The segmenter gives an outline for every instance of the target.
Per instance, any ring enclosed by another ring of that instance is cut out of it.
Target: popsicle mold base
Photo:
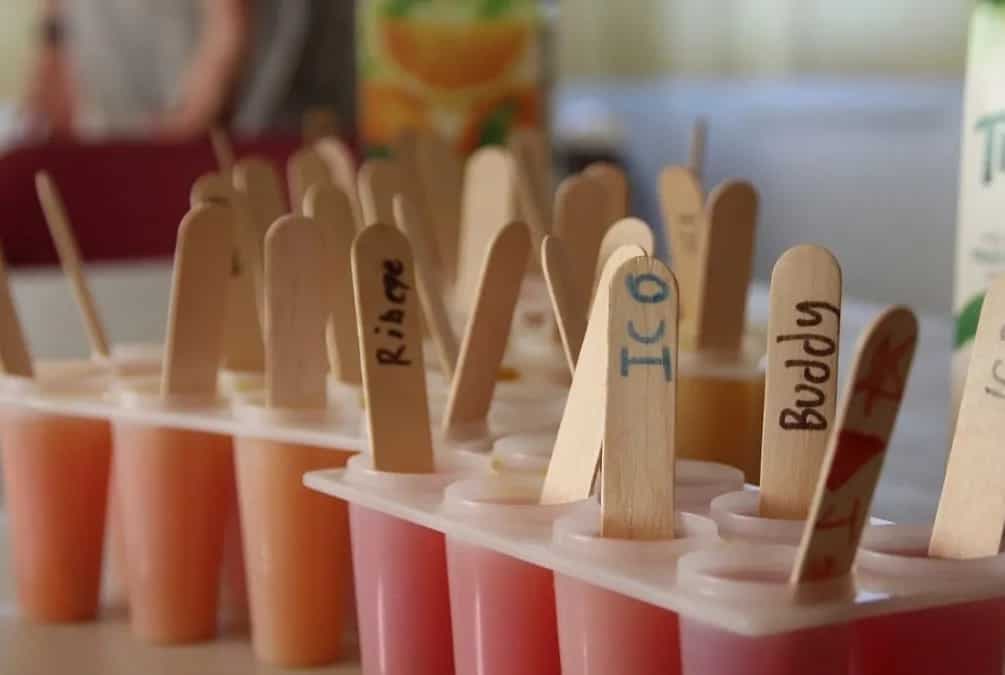
[[[763,603],[700,594],[679,581],[673,565],[586,558],[554,543],[551,528],[532,522],[522,524],[517,518],[503,522],[490,518],[480,518],[462,509],[444,508],[443,487],[405,490],[381,489],[348,481],[342,469],[307,473],[304,480],[309,487],[360,506],[445,534],[452,541],[487,549],[677,613],[683,618],[714,628],[751,637],[788,633],[816,627],[842,624],[872,616],[888,615],[931,607],[1005,597],[1005,577],[982,578],[934,587],[924,580],[889,591],[863,587],[852,578],[847,595],[810,604],[793,602],[790,588],[777,584]],[[710,542],[702,550],[722,550],[742,558],[752,545]]]

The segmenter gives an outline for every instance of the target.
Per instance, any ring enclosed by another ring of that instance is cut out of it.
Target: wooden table
[[[308,670],[289,670],[267,666],[256,662],[246,631],[225,629],[217,640],[196,645],[164,647],[147,645],[134,639],[130,633],[127,616],[122,608],[107,608],[98,622],[64,625],[36,625],[19,618],[12,596],[12,581],[10,577],[5,518],[0,513],[0,673],[7,675],[223,675],[238,674],[277,675],[308,673],[319,675],[361,675],[355,657],[357,651],[354,644],[346,648],[351,660],[338,666]]]

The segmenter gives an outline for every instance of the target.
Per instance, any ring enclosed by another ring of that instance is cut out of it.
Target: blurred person
[[[40,0],[39,45],[24,104],[29,123],[37,132],[60,136],[150,136],[168,140],[192,138],[218,123],[250,134],[272,129],[298,130],[305,112],[317,106],[332,107],[345,128],[354,119],[353,1],[326,0]]]

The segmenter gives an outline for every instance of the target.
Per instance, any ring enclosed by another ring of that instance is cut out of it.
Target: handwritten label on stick
[[[605,393],[608,347],[608,323],[611,280],[624,261],[646,254],[637,246],[623,246],[615,251],[609,258],[602,275],[590,314],[569,393],[542,491],[541,504],[555,504],[575,501],[587,498],[591,492],[604,434]]]
[[[352,262],[357,320],[368,422],[374,466],[377,470],[404,473],[429,473],[433,471],[433,457],[422,347],[422,339],[412,253],[407,238],[392,225],[376,224],[365,229],[357,236],[352,249]]]
[[[804,245],[789,249],[778,260],[772,273],[768,333],[767,369],[762,440],[760,514],[772,518],[803,519],[808,514],[835,417],[842,278],[839,264],[830,252],[817,246]]]
[[[882,313],[863,333],[850,374],[848,387],[836,419],[790,582],[797,587],[808,582],[839,579],[849,573],[868,514],[902,398],[917,342],[918,324],[912,311],[903,307],[891,307]]]
[[[929,549],[931,555],[945,558],[964,559],[991,556],[999,552],[1005,512],[1005,465],[1002,439],[1005,416],[1005,277],[1000,277],[987,291],[979,320],[952,447]]]
[[[622,264],[611,282],[608,342],[607,385],[601,492],[602,516],[601,532],[603,536],[628,539],[669,539],[674,537],[674,484],[678,290],[673,275],[660,261],[649,257],[637,257]]]

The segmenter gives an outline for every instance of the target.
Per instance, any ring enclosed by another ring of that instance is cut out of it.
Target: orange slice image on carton
[[[533,24],[522,17],[497,16],[474,18],[468,21],[456,21],[434,15],[414,16],[386,10],[379,18],[379,33],[385,50],[398,67],[426,85],[437,88],[453,90],[463,89],[490,83],[502,76],[518,60],[530,41]],[[402,3],[390,2],[388,8]]]
[[[367,146],[380,147],[389,146],[403,131],[428,128],[428,103],[422,98],[413,94],[405,89],[389,84],[374,82],[363,82],[360,89],[360,99],[362,136]]]
[[[463,130],[458,138],[458,150],[466,155],[482,145],[504,145],[510,133],[517,128],[538,127],[542,124],[542,105],[540,93],[537,89],[527,86],[491,95],[473,102],[469,110]]]

